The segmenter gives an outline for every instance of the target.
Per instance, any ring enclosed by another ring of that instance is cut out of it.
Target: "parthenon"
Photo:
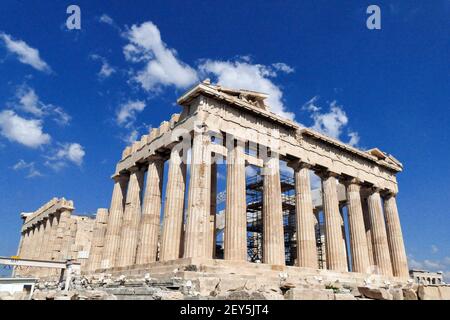
[[[245,90],[236,90],[214,85],[207,80],[193,87],[176,101],[183,109],[124,150],[113,175],[113,190],[109,209],[99,209],[91,232],[89,256],[81,271],[86,274],[123,273],[129,270],[151,271],[159,266],[183,264],[187,261],[202,261],[206,264],[216,265],[221,263],[249,268],[253,265],[270,266],[271,270],[298,272],[321,269],[328,270],[335,276],[340,274],[350,276],[376,274],[382,278],[404,281],[409,277],[407,261],[396,200],[398,189],[396,174],[402,171],[402,165],[398,160],[377,148],[363,151],[277,115],[265,104],[266,94]],[[51,213],[44,207],[39,214],[27,216],[23,227],[19,256],[53,259],[65,259],[70,251],[67,247],[70,228],[48,228],[58,221],[58,226],[67,225],[74,204],[61,199],[52,203]],[[261,187],[261,262],[255,263],[249,258],[249,209],[252,205],[248,197],[247,169],[252,166],[260,177]],[[289,199],[293,209],[291,216],[293,258],[287,263],[287,249],[284,194],[283,169],[292,173],[292,194]],[[222,163],[226,169],[224,198],[225,208],[222,214],[217,209],[218,166]],[[320,190],[312,190],[311,176],[319,179]],[[40,236],[46,250],[36,249],[34,245]],[[323,262],[318,258],[323,248]],[[41,222],[33,223],[38,215]],[[223,240],[222,247],[216,243]]]

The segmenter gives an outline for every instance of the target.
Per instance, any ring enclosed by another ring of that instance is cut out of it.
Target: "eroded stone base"
[[[259,300],[263,299],[312,300],[352,300],[367,299],[400,300],[435,299],[444,299],[450,287],[440,286],[437,290],[431,286],[418,286],[407,280],[383,276],[312,269],[220,260],[188,259],[181,259],[167,262],[158,262],[146,265],[104,270],[100,270],[74,278],[71,289],[66,293],[59,288],[57,282],[41,280],[32,299],[79,300],[120,300],[124,299],[145,300],[207,299]]]

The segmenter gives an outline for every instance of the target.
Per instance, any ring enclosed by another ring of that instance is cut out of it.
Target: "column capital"
[[[128,169],[130,173],[131,174],[135,173],[141,170],[143,168],[137,165],[135,165],[133,166]]]
[[[368,187],[368,189],[371,195],[372,194],[377,193],[381,193],[382,189],[379,187],[375,186],[372,186]]]
[[[308,169],[312,169],[313,167],[313,165],[305,162],[300,159],[296,159],[288,161],[287,166],[290,167],[295,170],[299,170],[304,168]]]
[[[387,190],[383,190],[380,192],[383,197],[388,198],[396,198],[398,192],[396,191],[385,189]]]
[[[127,172],[126,174],[122,173],[123,174],[117,174],[112,177],[112,178],[114,181],[115,182],[120,182],[126,180],[130,179],[129,178],[129,174]]]
[[[356,186],[361,187],[362,181],[360,179],[353,177],[345,177],[340,179],[340,182],[346,186],[347,187],[351,185],[355,185]]]
[[[322,178],[334,177],[339,179],[341,175],[335,172],[331,171],[327,169],[324,169],[320,170],[320,169],[315,171],[316,175],[317,175]]]

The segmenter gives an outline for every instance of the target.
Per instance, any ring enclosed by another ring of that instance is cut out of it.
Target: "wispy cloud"
[[[26,170],[28,173],[26,177],[28,178],[32,178],[42,176],[41,172],[40,171],[36,169],[35,164],[34,162],[27,162],[22,159],[21,159],[11,168],[16,171],[22,170]]]
[[[109,63],[106,58],[96,54],[93,54],[90,56],[92,60],[96,61],[100,61],[102,65],[100,70],[97,74],[100,79],[104,79],[110,77],[114,72],[115,74],[116,70],[113,66],[112,67]]]
[[[0,39],[2,39],[8,51],[13,54],[17,56],[18,60],[23,63],[31,66],[37,70],[49,73],[51,72],[50,66],[41,58],[38,50],[29,46],[25,41],[13,39],[12,36],[2,32],[0,32]]]
[[[133,125],[136,118],[136,114],[143,111],[145,109],[146,105],[143,101],[139,100],[135,101],[127,101],[127,102],[120,105],[117,111],[116,120],[116,121],[119,126],[123,126],[128,128],[132,126]]]
[[[329,105],[328,111],[323,112],[321,107],[318,104],[319,97],[315,96],[303,105],[302,109],[309,112],[313,122],[312,129],[336,139],[342,140],[340,139],[349,121],[347,115],[342,106],[335,101],[332,101]],[[353,131],[347,131],[347,134],[350,139],[346,142],[355,147],[359,142],[360,138],[358,133]]]
[[[36,117],[41,118],[48,116],[53,118],[54,121],[61,125],[66,125],[71,121],[71,116],[65,112],[64,108],[51,104],[47,104],[41,101],[34,89],[26,85],[22,85],[17,89],[16,94],[16,98],[17,100],[14,105],[17,109],[27,113],[31,114]]]

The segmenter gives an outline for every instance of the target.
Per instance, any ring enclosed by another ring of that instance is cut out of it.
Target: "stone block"
[[[396,288],[393,288],[389,290],[389,293],[393,296],[393,300],[404,300],[403,293],[404,292],[400,289]]]
[[[418,289],[418,296],[420,300],[441,300],[441,296],[439,291],[439,287],[435,286],[432,286],[420,285]]]
[[[220,279],[215,277],[199,277],[198,281],[196,281],[196,290],[203,296],[208,296],[214,293],[215,292],[220,281]]]
[[[418,298],[415,290],[408,288],[404,288],[406,289],[402,289],[404,300],[418,300]]]
[[[387,289],[381,288],[360,287],[358,287],[359,292],[365,297],[368,298],[378,300],[393,300],[393,296],[392,295]]]
[[[293,288],[288,290],[284,296],[286,300],[334,300],[334,295],[333,290],[327,289],[322,290],[314,289],[297,288]]]
[[[450,286],[446,285],[448,286],[439,286],[439,290],[440,294],[442,300],[450,300]]]

